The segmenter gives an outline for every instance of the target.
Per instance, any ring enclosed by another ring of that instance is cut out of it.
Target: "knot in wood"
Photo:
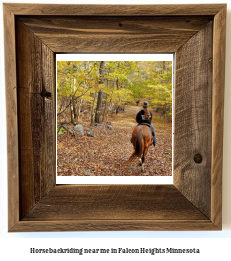
[[[40,93],[41,97],[51,99],[51,92],[46,92],[48,91],[44,90]]]
[[[198,153],[194,155],[194,162],[198,164],[200,164],[202,161],[202,155],[199,153]]]

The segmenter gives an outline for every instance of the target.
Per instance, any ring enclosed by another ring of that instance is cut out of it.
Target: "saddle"
[[[145,125],[151,128],[150,125],[151,124],[145,123],[140,123],[137,125]]]

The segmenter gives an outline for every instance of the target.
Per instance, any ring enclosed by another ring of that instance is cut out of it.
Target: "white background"
[[[194,1],[189,1],[185,0],[179,1],[159,1],[153,0],[131,1],[127,0],[119,1],[68,1],[70,0],[62,1],[47,1],[41,0],[37,3],[89,4],[177,4],[228,3],[228,9],[227,17],[226,68],[225,107],[224,151],[223,164],[223,231],[212,231],[202,232],[198,231],[170,232],[141,231],[123,232],[81,232],[23,233],[7,233],[7,168],[6,163],[7,159],[6,142],[5,92],[4,77],[4,52],[3,43],[2,0],[1,0],[0,13],[1,13],[0,26],[0,131],[0,215],[0,254],[1,260],[13,260],[10,258],[15,258],[18,260],[46,260],[50,259],[61,260],[68,257],[68,260],[109,260],[119,259],[128,260],[135,257],[142,258],[146,260],[183,260],[211,260],[222,258],[219,260],[231,260],[230,246],[231,244],[231,162],[231,123],[230,118],[231,104],[230,100],[231,96],[231,73],[230,75],[231,62],[231,1],[214,0]],[[145,254],[136,256],[131,254],[111,255],[85,255],[81,256],[72,254],[67,255],[63,254],[58,255],[44,254],[29,254],[30,247],[40,248],[49,247],[63,248],[67,247],[84,248],[115,248],[122,247],[136,248],[143,247],[150,248],[158,247],[165,248],[169,247],[180,248],[200,248],[201,253],[196,255],[184,254],[161,254],[153,256]],[[36,1],[25,1],[12,1],[19,3],[36,3]],[[5,0],[4,2],[13,2]],[[4,255],[8,256],[2,259]]]
[[[124,177],[118,176],[56,176],[56,184],[173,184],[173,175],[171,176],[122,176]],[[135,54],[137,55],[131,54],[56,54],[56,61],[98,61],[101,59],[104,61],[172,61],[173,65],[173,54]]]

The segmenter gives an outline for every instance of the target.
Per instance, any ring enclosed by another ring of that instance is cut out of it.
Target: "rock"
[[[112,130],[112,126],[111,125],[107,125],[107,128],[110,130]]]
[[[126,166],[131,169],[136,169],[136,166],[130,165]]]
[[[87,135],[87,136],[94,137],[94,133],[93,130],[88,130],[86,131]]]
[[[83,125],[79,124],[77,124],[74,128],[74,130],[78,133],[76,134],[83,135],[84,135],[84,129]]]
[[[87,170],[83,173],[86,175],[90,176],[94,176],[94,173],[91,173],[91,172]]]

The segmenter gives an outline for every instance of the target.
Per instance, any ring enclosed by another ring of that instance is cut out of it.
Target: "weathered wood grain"
[[[20,154],[20,217],[22,217],[31,210],[36,203],[55,185],[55,157],[56,153],[55,130],[55,104],[54,81],[54,63],[53,65],[54,56],[53,52],[46,46],[23,24],[17,20],[16,22],[17,34],[17,54],[18,88],[19,132]]]
[[[36,35],[51,34],[52,36],[59,35],[73,35],[77,34],[82,35],[88,33],[90,38],[92,34],[105,35],[116,34],[121,35],[138,34],[142,35],[143,34],[149,35],[150,34],[163,34],[170,37],[176,35],[180,36],[185,34],[192,35],[196,33],[210,21],[213,19],[213,16],[207,16],[201,17],[195,16],[187,17],[189,16],[171,17],[164,16],[158,17],[117,17],[94,17],[88,16],[84,17],[78,16],[41,16],[43,17],[35,16],[19,16],[19,20],[23,23]]]
[[[12,231],[22,231],[26,228],[29,231],[70,231],[77,230],[81,231],[110,230],[165,230],[193,230],[197,229],[204,230],[208,230],[217,229],[211,221],[204,215],[172,185],[90,185],[71,186],[67,185],[59,185],[50,191],[22,220]]]
[[[214,15],[218,13],[222,8],[225,4],[208,4],[174,5],[109,5],[76,5],[72,4],[70,5],[48,4],[25,4],[5,3],[4,5],[14,12],[15,15],[52,15],[69,16],[73,15],[80,16],[178,16],[185,15],[189,16],[196,15],[204,16],[209,15]]]
[[[125,220],[64,220],[60,221],[21,221],[15,225],[10,232],[34,232],[49,231],[54,232],[61,231],[65,232],[66,231],[140,231],[138,230],[145,231],[191,231],[204,230],[202,231],[220,230],[209,220],[146,220],[133,220],[129,221]]]
[[[18,122],[19,142],[20,170],[19,168],[20,178],[19,184],[20,206],[20,218],[21,218],[32,209],[34,205],[40,198],[40,196],[37,196],[37,201],[35,201],[34,193],[39,194],[36,190],[40,185],[39,184],[38,175],[33,176],[36,172],[33,168],[37,166],[34,163],[33,146],[32,135],[31,135],[33,127],[31,121],[31,115],[33,115],[33,111],[31,111],[31,94],[33,73],[32,58],[32,49],[34,46],[34,37],[32,33],[21,23],[16,22],[17,50],[16,48],[17,58],[17,79],[18,101]],[[36,185],[35,182],[34,177],[36,180]]]
[[[5,6],[3,6],[4,24],[4,36],[5,58],[5,77],[6,99],[7,111],[6,109],[7,129],[7,158],[8,180],[8,217],[9,215],[8,224],[8,228],[11,229],[19,220],[19,190],[18,186],[19,178],[19,166],[18,143],[18,131],[17,108],[17,94],[16,71],[16,64],[15,41],[15,33],[14,14]]]
[[[226,5],[188,5],[146,6],[114,6],[42,5],[4,4],[7,105],[8,131],[9,209],[9,231],[43,231],[102,230],[216,230],[221,229],[221,183],[223,112],[225,18]],[[137,53],[176,52],[176,115],[174,165],[174,186],[135,185],[125,186],[105,185],[95,185],[55,186],[55,114],[55,52],[96,52],[99,47],[105,52],[132,52]],[[17,53],[17,61],[15,57],[15,49]],[[15,46],[15,34],[17,39]]]
[[[224,114],[224,102],[225,72],[225,68],[226,26],[226,14],[227,10],[226,5],[214,18],[214,27],[213,50],[213,94],[212,98],[213,102],[212,109],[212,154],[211,177],[211,184],[212,188],[211,201],[211,219],[217,226],[221,228],[222,224],[222,174],[223,136]]]
[[[54,62],[55,58],[54,54],[46,45],[42,44],[42,57],[41,61],[42,75],[41,74],[42,89],[40,95],[43,100],[43,111],[42,115],[43,135],[43,139],[41,143],[41,154],[43,155],[42,164],[40,165],[41,173],[41,198],[48,193],[48,191],[54,187],[56,183],[56,105],[56,89],[55,82],[56,74]]]
[[[37,220],[41,221],[58,220],[128,220],[178,220],[207,220],[207,218],[195,207],[172,185],[136,185],[125,185],[117,186],[119,185],[71,186],[57,186],[52,190],[23,218],[23,221],[30,221]]]
[[[205,26],[208,22],[212,20],[212,16],[200,17],[189,17],[184,16],[180,17],[93,17],[19,17],[20,21],[24,23],[42,42],[55,52],[61,52],[65,49],[66,52],[74,52],[83,53],[87,52],[102,53],[136,53],[143,52],[147,53],[160,52],[175,52],[184,43]]]
[[[210,218],[211,190],[211,152],[212,130],[212,116],[211,112],[212,104],[212,71],[213,47],[212,43],[213,31],[213,23],[211,22],[201,30],[176,52],[175,101],[175,127],[174,134],[175,138],[174,143],[174,183],[179,190],[199,209]]]

